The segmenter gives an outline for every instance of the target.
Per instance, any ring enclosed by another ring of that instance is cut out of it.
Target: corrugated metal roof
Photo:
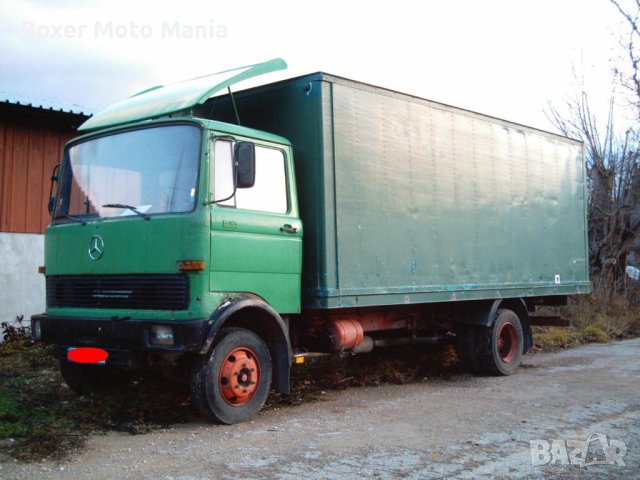
[[[68,104],[57,102],[51,102],[43,100],[37,100],[27,97],[6,92],[0,91],[0,103],[1,103],[25,106],[39,109],[79,115],[89,116],[93,113],[92,109],[75,104]]]

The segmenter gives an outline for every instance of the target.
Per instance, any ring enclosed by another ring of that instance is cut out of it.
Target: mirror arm
[[[48,209],[51,216],[53,216],[55,205],[54,199],[52,195],[53,193],[53,188],[54,182],[57,184],[59,180],[59,171],[62,163],[59,163],[54,166],[50,180],[50,187],[49,198]]]

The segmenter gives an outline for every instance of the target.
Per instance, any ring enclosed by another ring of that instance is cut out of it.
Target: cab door
[[[280,313],[296,313],[300,311],[302,248],[302,225],[299,217],[295,191],[293,170],[289,147],[279,145],[255,143],[255,182],[251,188],[234,189],[233,172],[233,152],[235,141],[226,137],[214,139],[212,147],[213,158],[210,179],[210,186],[214,202],[211,209],[211,234],[210,289],[217,292],[250,293],[261,297]]]

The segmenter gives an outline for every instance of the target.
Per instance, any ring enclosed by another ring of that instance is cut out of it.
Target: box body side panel
[[[316,74],[236,93],[242,124],[287,137],[294,146],[302,219],[304,224],[303,307],[326,308],[571,294],[589,291],[586,236],[585,177],[582,144],[566,138],[429,101],[325,75]],[[227,98],[216,99],[214,118],[232,122],[234,118]]]
[[[333,85],[338,266],[340,305],[361,305],[370,303],[369,296],[387,296],[392,302],[434,301],[575,293],[588,287],[587,267],[584,168],[581,144],[559,137],[428,102],[408,101],[397,95],[387,95],[338,83]]]

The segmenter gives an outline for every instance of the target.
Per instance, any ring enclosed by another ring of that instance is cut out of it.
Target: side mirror
[[[61,163],[58,163],[53,169],[51,177],[50,190],[49,194],[48,209],[49,214],[52,216],[54,215],[57,197],[53,196],[54,182],[57,184],[59,180],[59,176],[58,174],[60,167]]]
[[[239,142],[235,145],[234,158],[236,181],[236,188],[240,189],[253,187],[255,182],[255,145],[250,142]]]

